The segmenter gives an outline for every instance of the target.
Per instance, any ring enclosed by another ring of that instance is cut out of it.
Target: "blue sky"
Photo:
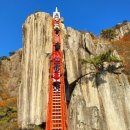
[[[65,26],[70,26],[76,29],[86,31],[90,31],[97,35],[98,35],[101,30],[107,28],[111,27],[118,23],[123,22],[121,21],[126,20],[130,21],[130,0],[0,0],[0,56],[5,56],[6,54],[7,56],[10,51],[15,51],[22,47],[22,25],[27,17],[28,16],[36,11],[40,11],[47,12],[51,14],[55,9],[56,6],[58,6],[59,10],[64,18],[65,20]]]

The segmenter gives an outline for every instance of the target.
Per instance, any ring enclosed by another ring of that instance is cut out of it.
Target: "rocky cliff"
[[[17,120],[17,103],[18,89],[21,83],[21,65],[22,53],[22,49],[21,49],[18,51],[13,55],[9,57],[3,57],[1,61],[0,59],[0,130],[11,130],[18,129]]]
[[[70,87],[70,89],[73,89],[71,96],[69,107],[69,111],[70,123],[71,129],[76,130],[115,130],[113,129],[125,130],[129,129],[130,122],[129,118],[130,114],[129,115],[130,109],[129,101],[130,95],[130,86],[126,75],[122,73],[118,74],[111,73],[106,70],[100,71],[97,75],[95,68],[91,65],[90,64],[82,65],[80,59],[85,58],[91,57],[91,55],[102,53],[103,51],[107,51],[110,45],[106,45],[102,43],[98,43],[97,47],[94,45],[89,33],[83,34],[74,30],[68,27],[67,32],[69,36],[66,42],[64,42],[65,46],[64,48],[65,50],[65,59],[67,75],[68,80]]]
[[[94,65],[89,63],[85,64],[82,64],[82,59],[89,59],[108,51],[112,45],[104,42],[103,40],[99,40],[97,44],[94,43],[92,38],[90,34],[86,32],[80,32],[71,28],[64,28],[64,25],[62,23],[61,36],[62,47],[64,54],[64,62],[66,82],[67,96],[69,103],[69,114],[70,126],[71,130],[130,130],[130,106],[129,102],[130,98],[130,85],[128,81],[127,77],[122,71],[121,64],[112,63],[116,71],[110,71],[109,68],[112,65],[109,63],[103,63],[103,69],[97,71],[97,69]],[[52,28],[51,24],[52,18],[49,14],[38,12],[34,14],[29,16],[25,22],[23,26],[23,48],[21,68],[22,73],[21,80],[21,84],[19,88],[18,101],[18,123],[20,127],[25,128],[34,128],[35,125],[40,125],[46,121],[47,104],[48,100],[49,80],[49,76],[50,58],[52,43]],[[119,57],[116,51],[114,51],[113,54],[118,57]]]
[[[0,100],[3,100],[9,98],[17,97],[18,88],[21,82],[21,65],[22,53],[22,49],[21,49],[18,51],[13,55],[0,61]]]
[[[52,33],[51,24],[52,18],[48,15],[50,14],[40,13],[40,12],[35,14],[28,17],[24,25],[23,26],[23,42],[24,44],[23,49],[22,70],[22,74],[21,85],[19,89],[19,93],[18,114],[18,118],[19,124],[23,127],[21,128],[26,128],[31,126],[34,124],[39,125],[46,121],[46,114],[48,98],[49,75],[50,59],[49,61],[51,51],[52,39]]]
[[[64,54],[64,61],[67,83],[69,84],[70,94],[69,112],[70,124],[71,129],[76,130],[100,130],[112,130],[116,129],[123,130],[128,130],[130,127],[130,119],[129,121],[130,113],[130,106],[128,102],[130,99],[130,86],[126,75],[122,73],[116,74],[111,72],[111,73],[106,70],[101,71],[97,74],[94,66],[90,64],[81,64],[81,59],[86,59],[101,53],[107,50],[109,45],[100,42],[96,45],[94,44],[92,39],[89,33],[82,33],[71,28],[66,29],[62,26],[61,34]],[[21,86],[19,90],[19,102],[18,111],[19,123],[24,129],[30,125],[34,124],[38,125],[46,121],[46,115],[48,95],[49,77],[49,68],[52,39],[52,29],[51,22],[52,18],[47,14],[39,12],[35,14],[28,17],[23,27],[24,36],[24,40],[22,68],[22,82]]]
[[[115,26],[115,30],[117,35],[116,38],[117,39],[123,38],[124,35],[128,33],[130,33],[130,22],[126,21],[125,22],[118,24]]]

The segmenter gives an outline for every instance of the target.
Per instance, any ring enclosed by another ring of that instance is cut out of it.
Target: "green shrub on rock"
[[[98,70],[103,68],[103,63],[106,62],[110,63],[113,62],[117,62],[115,63],[119,62],[123,62],[121,60],[116,57],[117,56],[112,55],[112,50],[111,49],[109,50],[108,51],[98,55],[92,58],[88,59],[83,59],[81,60],[82,64],[87,63],[93,64],[95,67],[95,68],[99,69]]]
[[[115,29],[111,28],[110,29],[102,30],[100,34],[102,35],[100,36],[106,39],[112,40],[113,39],[117,36]]]
[[[5,60],[10,60],[10,58],[6,56],[1,56],[0,59],[0,61]]]
[[[6,114],[6,112],[2,111],[0,111],[0,118],[3,118]]]
[[[9,56],[11,56],[15,54],[14,50],[13,52],[9,52]]]

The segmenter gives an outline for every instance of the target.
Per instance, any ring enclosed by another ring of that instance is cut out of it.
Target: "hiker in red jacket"
[[[53,81],[54,89],[54,90],[58,92],[60,87],[60,77],[63,75],[58,72],[56,72],[50,77],[52,77],[54,82]]]
[[[59,72],[55,72],[52,76],[52,77],[54,80],[52,81],[57,82],[55,81],[60,82],[60,78],[61,74]]]

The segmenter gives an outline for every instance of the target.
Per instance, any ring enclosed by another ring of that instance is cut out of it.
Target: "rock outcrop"
[[[107,73],[109,72],[102,72],[95,77],[91,75],[86,76],[78,81],[71,97],[70,105],[69,107],[70,115],[70,119],[71,129],[78,130],[94,130],[92,129],[101,130],[115,130],[113,129],[125,130],[129,129],[130,125],[129,122],[130,124],[129,115],[130,117],[129,111],[130,111],[129,107],[130,107],[128,102],[129,102],[130,95],[129,90],[130,92],[130,85],[129,85],[127,77],[123,74],[118,75]]]
[[[1,60],[0,63],[0,100],[3,100],[8,98],[17,97],[18,92],[18,88],[21,82],[21,63],[22,53],[22,49],[21,49],[15,53],[15,54],[11,56],[6,58],[5,60]]]
[[[34,124],[38,125],[41,124],[46,121],[46,114],[48,98],[49,75],[50,59],[49,61],[51,51],[52,43],[52,33],[51,24],[52,18],[47,14],[38,12],[33,15],[29,16],[23,26],[23,31],[24,35],[23,40],[24,45],[23,48],[22,71],[22,80],[21,85],[19,89],[19,93],[18,114],[18,121],[22,128],[27,128],[33,125]]]
[[[117,23],[117,28],[115,30],[117,35],[116,39],[120,39],[121,38],[128,33],[130,33],[130,22],[124,22],[126,23],[118,24]]]
[[[69,107],[69,111],[70,123],[71,129],[76,130],[112,130],[117,129],[122,130],[126,130],[129,128],[130,122],[128,118],[130,116],[129,114],[130,110],[129,109],[128,100],[126,100],[126,96],[128,99],[130,94],[129,88],[130,90],[130,86],[127,77],[122,73],[122,69],[117,69],[118,74],[114,71],[113,73],[109,73],[105,67],[102,72],[98,73],[96,73],[95,67],[89,64],[83,65],[81,63],[81,59],[88,58],[92,55],[101,53],[105,51],[109,48],[109,45],[107,45],[100,43],[97,47],[94,45],[90,36],[88,33],[84,34],[81,33],[74,30],[70,28],[67,29],[67,34],[69,35],[68,39],[66,42],[64,47],[65,51],[65,61],[67,74],[67,78],[70,85],[70,90],[72,86],[74,89],[71,95],[71,97]],[[114,64],[114,68],[119,68],[119,64],[115,63]],[[112,52],[119,58],[119,56],[116,51]]]
[[[22,49],[21,49],[16,52],[16,53],[11,56],[7,57],[1,57],[0,64],[0,130],[12,130],[16,129],[18,130],[17,119],[17,102],[18,90],[21,83],[21,65],[22,53]]]
[[[130,86],[126,75],[122,73],[122,71],[118,74],[111,73],[105,70],[98,72],[94,66],[90,64],[82,64],[81,61],[83,59],[89,58],[106,51],[109,46],[102,43],[94,44],[90,34],[77,31],[71,28],[66,29],[62,26],[61,34],[61,38],[62,46],[64,53],[64,63],[66,75],[67,82],[70,87],[70,94],[71,94],[69,106],[69,114],[70,124],[71,130],[126,130],[130,129],[130,106],[128,102],[130,99]],[[22,72],[21,85],[19,89],[18,110],[18,117],[19,125],[23,128],[30,128],[34,125],[39,125],[46,121],[47,104],[48,100],[49,80],[50,56],[52,44],[52,28],[51,23],[52,17],[48,14],[38,12],[28,17],[23,27],[23,41],[24,45],[23,49],[22,66]]]

